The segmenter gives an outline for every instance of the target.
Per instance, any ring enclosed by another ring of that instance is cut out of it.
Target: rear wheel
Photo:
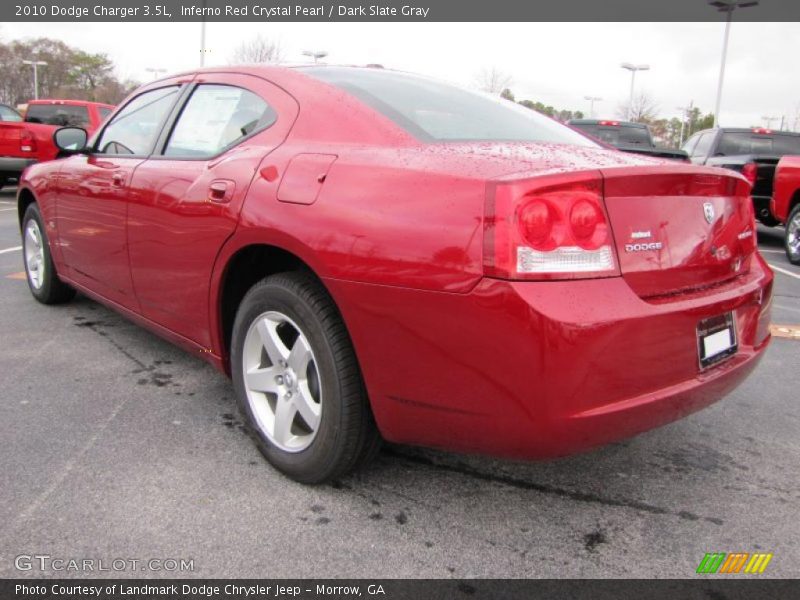
[[[797,204],[791,211],[786,223],[785,244],[785,248],[788,260],[793,264],[797,265],[800,264],[800,204]]]
[[[44,226],[38,206],[34,203],[29,206],[24,215],[22,225],[22,235],[23,255],[29,288],[35,299],[44,304],[56,304],[70,301],[75,295],[75,290],[60,280],[55,269],[47,240]]]
[[[295,480],[305,483],[320,483],[345,474],[370,456],[378,440],[378,433],[372,417],[355,354],[347,332],[335,306],[325,290],[312,276],[300,273],[285,273],[268,277],[251,288],[239,307],[234,325],[231,352],[232,374],[239,408],[259,449],[271,464]]]

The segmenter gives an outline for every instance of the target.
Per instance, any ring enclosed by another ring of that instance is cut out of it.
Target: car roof
[[[578,125],[584,124],[587,125],[598,125],[602,123],[613,122],[620,126],[643,128],[647,128],[647,124],[618,120],[620,119],[570,119],[567,123]]]
[[[800,136],[800,133],[796,132],[784,131],[765,128],[753,127],[748,128],[742,127],[725,127],[723,128],[710,128],[698,131],[691,135],[693,136],[700,134],[720,131],[723,133],[754,133],[759,130],[769,130],[769,134],[764,131],[760,134],[776,135]]]
[[[110,104],[91,101],[68,99],[39,99],[35,100],[31,100],[27,103],[29,106],[34,105],[60,105],[83,106],[92,105],[96,106],[114,108],[114,105]]]

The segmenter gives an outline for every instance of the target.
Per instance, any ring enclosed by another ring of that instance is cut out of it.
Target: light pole
[[[584,96],[584,99],[590,102],[590,108],[589,117],[592,118],[594,117],[594,104],[595,102],[599,102],[603,100],[603,98],[594,96],[590,96],[586,95],[588,96]]]
[[[772,116],[762,116],[761,119],[766,122],[766,127],[767,129],[771,129],[771,125],[772,121],[774,121],[780,119],[780,117]]]
[[[203,0],[202,5],[201,29],[200,42],[200,67],[203,67],[205,63],[206,43],[206,21],[205,17],[207,0]]]
[[[320,59],[326,57],[329,53],[326,51],[313,51],[305,50],[301,52],[303,56],[307,56],[313,58],[314,63],[317,64]]]
[[[730,29],[733,11],[737,8],[745,8],[755,6],[759,4],[759,0],[709,0],[708,4],[718,9],[718,11],[727,13],[721,61],[714,115],[714,128],[719,127],[719,115],[724,78]]]
[[[677,109],[681,111],[682,116],[681,121],[681,125],[679,139],[679,148],[683,145],[685,126],[686,122],[690,120],[693,107],[693,100],[691,100],[688,106],[684,107],[677,107]],[[691,136],[691,126],[689,123],[689,128],[688,135]]]
[[[650,66],[646,64],[635,65],[631,63],[626,62],[619,65],[624,69],[631,71],[631,77],[630,92],[628,112],[628,120],[632,122],[633,116],[634,90],[636,71],[646,71],[650,69]]]
[[[38,99],[38,66],[46,66],[48,63],[44,61],[24,60],[23,59],[22,63],[28,65],[32,65],[33,67],[34,94],[34,99]]]
[[[159,74],[164,73],[166,73],[166,69],[162,68],[153,68],[147,67],[149,68],[145,68],[145,71],[153,74],[153,78],[154,80],[159,78]]]

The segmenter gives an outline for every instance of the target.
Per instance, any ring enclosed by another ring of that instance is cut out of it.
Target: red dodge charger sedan
[[[77,289],[207,360],[233,379],[238,405],[261,452],[278,469],[301,482],[321,482],[347,472],[371,456],[381,440],[521,458],[557,456],[603,444],[677,419],[725,396],[753,370],[767,345],[772,274],[758,253],[748,183],[735,172],[661,161],[606,149],[565,126],[515,104],[414,75],[380,69],[326,66],[280,67],[214,67],[149,83],[130,96],[89,140],[82,129],[64,128],[54,134],[63,158],[29,167],[19,185],[18,204],[28,282],[34,298],[46,304],[68,301]]]

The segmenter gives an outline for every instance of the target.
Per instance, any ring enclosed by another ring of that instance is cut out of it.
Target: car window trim
[[[124,158],[146,159],[152,156],[157,147],[165,126],[168,122],[174,111],[176,106],[180,105],[185,98],[186,90],[191,84],[181,83],[172,83],[170,84],[145,90],[141,93],[133,97],[123,106],[113,113],[114,118],[119,114],[136,99],[147,93],[172,87],[177,88],[178,92],[175,99],[157,128],[158,132],[148,154],[108,154],[99,152],[98,147],[99,143],[108,127],[112,125],[113,119],[109,120],[101,130],[95,136],[88,156],[99,157]]]
[[[216,159],[237,146],[277,124],[281,117],[276,107],[262,95],[244,86],[206,80],[199,82],[195,81],[187,84],[188,91],[179,106],[176,106],[161,132],[152,153],[148,158],[152,160],[211,161]],[[177,123],[185,108],[188,104],[196,88],[204,85],[211,85],[232,87],[244,90],[253,94],[262,99],[268,106],[274,110],[276,117],[271,123],[256,129],[247,135],[237,139],[235,142],[224,147],[214,155],[192,156],[166,155],[164,153]]]

